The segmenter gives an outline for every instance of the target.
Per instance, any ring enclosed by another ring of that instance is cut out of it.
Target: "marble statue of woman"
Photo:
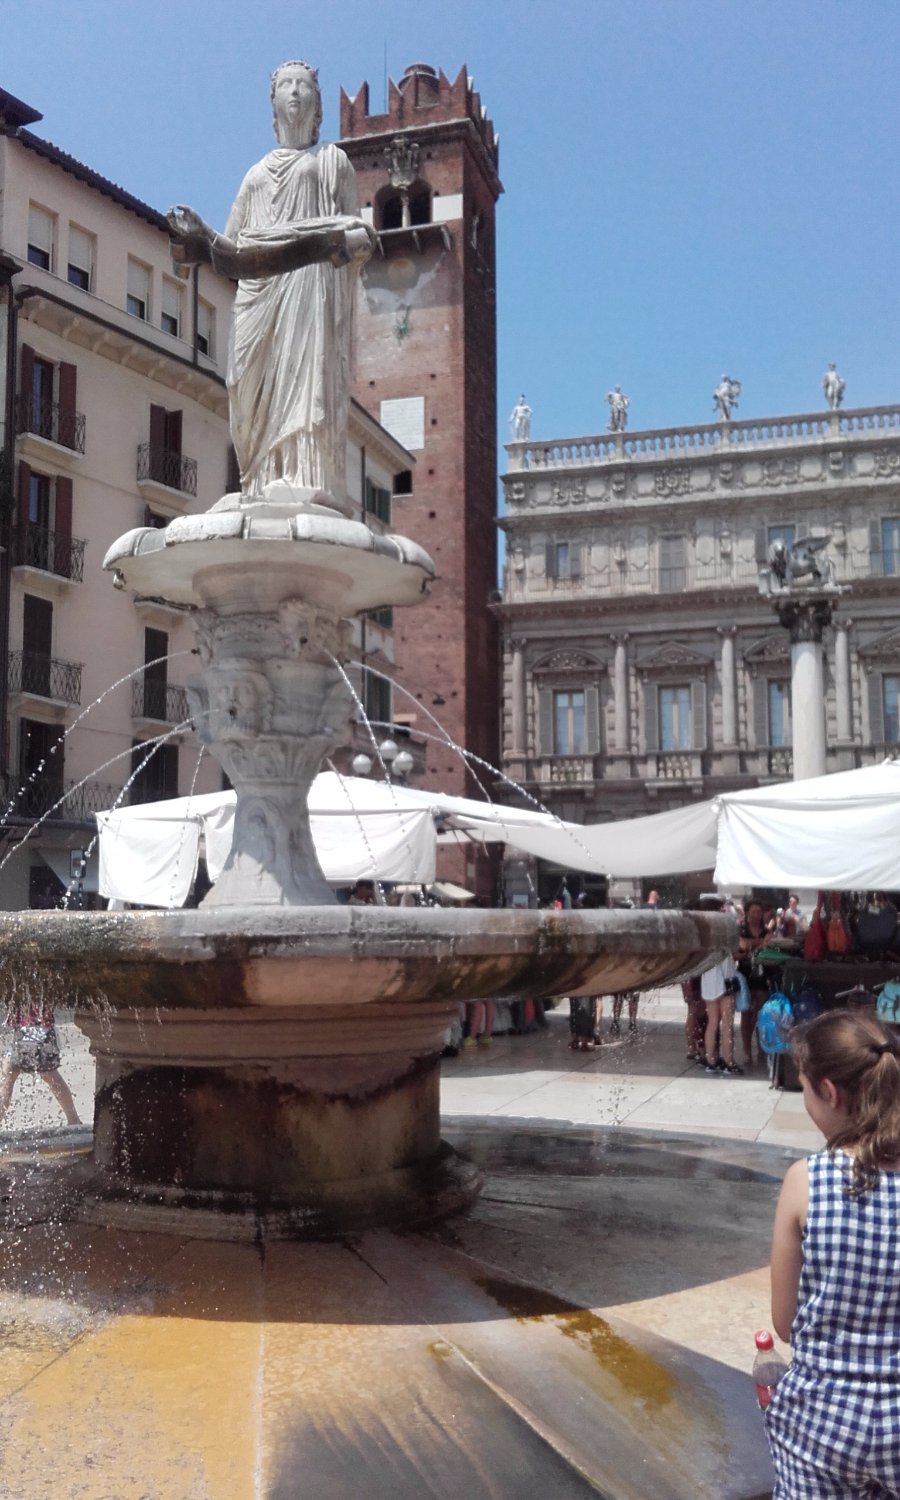
[[[223,237],[215,233],[191,210],[179,205],[168,217],[173,234],[173,257],[184,266],[208,260],[221,273],[238,278],[227,372],[232,438],[240,467],[242,494],[282,501],[340,503],[345,495],[345,450],[349,395],[351,322],[358,268],[370,256],[374,235],[360,217],[355,174],[347,155],[333,144],[317,144],[323,108],[316,72],[305,62],[283,63],[272,75],[271,95],[278,146],[250,169],[242,182]]]

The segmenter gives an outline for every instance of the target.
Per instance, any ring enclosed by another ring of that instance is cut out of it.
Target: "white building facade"
[[[770,542],[827,534],[836,580],[850,586],[826,635],[827,765],[831,771],[873,762],[900,745],[900,406],[509,445],[505,490],[507,558],[499,612],[503,635],[503,770],[560,816],[589,822],[640,815],[791,775],[790,642],[758,585]]]

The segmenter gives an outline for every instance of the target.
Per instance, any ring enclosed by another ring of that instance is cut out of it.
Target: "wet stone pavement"
[[[0,1491],[1,1500],[354,1500],[538,1500],[599,1495],[611,1500],[759,1500],[771,1492],[771,1469],[749,1374],[755,1328],[768,1325],[768,1244],[777,1189],[788,1161],[819,1144],[795,1096],[770,1092],[764,1072],[730,1080],[707,1077],[685,1062],[680,995],[643,1000],[637,1040],[571,1054],[565,1013],[551,1014],[546,1031],[469,1050],[444,1065],[445,1135],[482,1167],[486,1186],[475,1208],[423,1233],[371,1233],[344,1244],[197,1242],[174,1234],[122,1233],[67,1219],[52,1194],[43,1211],[40,1174],[19,1166],[21,1215],[7,1216],[0,1240]],[[63,1069],[85,1111],[90,1097],[91,1061],[63,1023]],[[55,1116],[35,1086],[17,1099],[20,1142]],[[3,1138],[9,1161],[17,1119]]]

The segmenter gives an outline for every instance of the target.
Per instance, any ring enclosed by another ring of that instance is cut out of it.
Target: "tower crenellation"
[[[389,80],[387,112],[371,114],[369,84],[364,82],[353,98],[341,89],[340,106],[340,128],[342,137],[360,138],[466,119],[473,125],[496,171],[499,165],[499,138],[464,65],[452,83],[443,72],[423,63],[413,63],[405,71],[399,83]]]

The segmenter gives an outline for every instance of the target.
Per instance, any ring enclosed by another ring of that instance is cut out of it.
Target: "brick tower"
[[[393,526],[428,549],[440,574],[428,600],[413,609],[396,611],[394,630],[398,680],[413,693],[415,703],[394,691],[394,717],[416,732],[437,732],[417,703],[434,713],[454,741],[498,764],[498,642],[488,598],[496,587],[497,410],[496,401],[495,202],[502,189],[498,174],[498,142],[464,67],[454,82],[425,64],[414,64],[390,90],[387,114],[370,115],[368,83],[352,99],[341,93],[341,144],[356,168],[363,211],[379,232],[379,249],[363,270],[357,311],[354,396],[416,456],[410,493],[393,496]],[[444,746],[429,742],[424,784],[465,795],[475,790],[459,759]],[[472,881],[474,872],[457,859],[443,874]]]

